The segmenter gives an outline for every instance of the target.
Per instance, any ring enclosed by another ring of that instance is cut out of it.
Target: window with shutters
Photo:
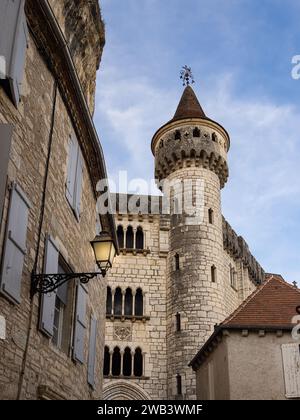
[[[5,295],[15,303],[21,303],[21,288],[24,260],[26,253],[26,244],[28,219],[30,204],[26,196],[17,184],[13,183],[11,187],[10,200],[3,253],[3,257],[1,266],[0,289]]]
[[[79,144],[77,139],[74,133],[70,136],[69,147],[68,164],[66,186],[66,197],[78,221],[80,217],[81,211],[81,199],[83,176],[83,159]]]
[[[299,342],[295,342],[297,343],[282,344],[281,348],[282,352],[283,365],[285,386],[285,390],[286,398],[296,398],[296,399],[300,398],[300,347]]]
[[[13,125],[9,124],[0,124],[0,221],[2,218],[2,213],[4,205],[5,196],[7,183],[7,175],[9,159],[12,137],[13,129]]]
[[[57,289],[55,300],[54,311],[53,330],[52,343],[61,350],[67,354],[69,353],[72,321],[72,282],[66,282]],[[58,269],[58,273],[67,273],[71,271],[61,256],[59,256]]]
[[[24,8],[25,0],[1,0],[0,5],[0,56],[2,56],[4,64],[1,69],[2,76],[0,82],[9,95],[16,106],[18,105],[22,91],[22,86],[24,71],[26,51],[28,43],[28,30]]]
[[[77,286],[77,295],[76,304],[75,323],[74,333],[73,352],[73,359],[78,362],[84,364],[86,359],[85,356],[85,350],[84,352],[85,347],[86,329],[87,325],[86,320],[86,311],[87,295],[87,291],[83,284],[79,283]]]

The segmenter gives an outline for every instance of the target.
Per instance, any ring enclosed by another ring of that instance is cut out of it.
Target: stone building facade
[[[115,226],[112,216],[98,216],[96,209],[97,192],[96,185],[99,179],[107,178],[102,149],[91,118],[94,106],[96,71],[99,65],[104,41],[104,28],[97,0],[83,1],[64,0],[60,1],[2,0],[0,6],[0,60],[1,69],[0,92],[0,249],[1,261],[0,284],[0,399],[91,399],[102,398],[102,382],[106,285],[100,275],[85,285],[73,280],[53,293],[31,297],[31,273],[95,272],[95,260],[90,243],[100,226],[115,238]]]
[[[299,336],[300,326],[299,322],[300,298],[300,292],[298,288],[287,283],[278,275],[268,275],[265,282],[255,290],[245,302],[216,328],[212,335],[191,361],[191,365],[196,373],[196,379],[197,399],[202,400],[275,400],[300,399],[300,367]]]
[[[131,399],[196,399],[196,381],[194,373],[188,364],[213,331],[215,324],[219,324],[228,315],[261,283],[264,277],[264,271],[251,254],[245,240],[236,234],[222,215],[221,204],[221,190],[228,179],[227,153],[230,146],[229,135],[221,125],[206,116],[191,87],[186,86],[173,119],[158,130],[152,140],[152,150],[155,160],[155,177],[164,197],[116,196],[116,223],[121,253],[117,258],[108,279],[106,334],[104,362],[104,399],[126,398]],[[163,205],[165,198],[170,207]]]

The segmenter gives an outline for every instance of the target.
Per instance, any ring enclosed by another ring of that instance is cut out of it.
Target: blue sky
[[[179,79],[180,67],[186,64],[192,67],[196,82],[194,89],[207,115],[222,124],[231,135],[231,148],[229,154],[230,178],[222,193],[224,215],[236,231],[246,239],[253,253],[267,271],[281,273],[289,281],[300,281],[300,82],[291,77],[292,57],[300,53],[300,0],[101,0],[102,14],[106,24],[106,44],[97,80],[96,110],[94,118],[104,150],[109,174],[116,181],[119,170],[127,170],[129,178],[153,179],[154,163],[150,148],[150,141],[155,131],[173,116],[183,89]]]

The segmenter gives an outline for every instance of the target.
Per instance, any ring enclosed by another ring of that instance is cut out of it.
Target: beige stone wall
[[[26,60],[22,101],[17,110],[2,89],[0,91],[0,123],[12,123],[14,127],[12,146],[8,170],[8,184],[15,180],[30,200],[32,205],[29,215],[25,260],[23,272],[21,303],[16,306],[0,295],[0,314],[6,318],[6,340],[0,340],[0,399],[16,399],[27,337],[30,323],[31,329],[21,398],[36,399],[38,388],[46,385],[52,392],[69,399],[90,399],[102,397],[102,384],[105,294],[106,288],[105,281],[95,279],[89,282],[86,321],[88,326],[85,338],[85,364],[74,363],[70,356],[60,351],[37,329],[40,305],[38,294],[34,298],[33,304],[30,300],[30,276],[37,246],[37,237],[42,195],[42,185],[44,177],[50,126],[54,80],[43,59],[39,54],[33,41],[30,36]],[[75,272],[95,271],[95,263],[89,241],[95,236],[96,202],[87,168],[88,162],[84,162],[82,197],[82,214],[78,223],[65,197],[65,189],[68,153],[68,143],[72,128],[68,111],[58,93],[48,182],[47,186],[45,216],[43,225],[38,266],[39,271],[43,272],[44,241],[47,234],[51,234],[59,244],[60,252]],[[98,331],[96,373],[96,387],[94,392],[87,383],[87,366],[89,331],[89,323],[91,312],[98,318]],[[4,233],[7,219],[8,193],[7,189],[4,214],[1,222],[0,253],[2,252]],[[32,323],[30,321],[30,306],[33,305]],[[72,303],[75,305],[75,295]]]
[[[230,392],[228,366],[228,352],[226,339],[223,339],[214,350],[213,354],[209,355],[206,360],[197,371],[196,374],[197,399],[202,400],[225,400],[229,399]]]
[[[74,0],[49,0],[49,3],[63,32],[67,42],[81,83],[91,112],[93,114],[95,103],[94,103],[96,84],[96,71],[99,67],[103,49],[105,42],[104,23],[102,19],[98,0],[81,0],[74,2]]]
[[[289,343],[296,343],[292,339],[290,331],[279,335],[276,331],[263,333],[255,332],[249,332],[249,335],[242,335],[242,331],[231,331],[225,331],[223,339],[196,371],[197,383],[197,398],[203,400],[213,399],[250,400],[279,400],[286,399],[285,394],[285,386],[281,345]],[[209,371],[213,371],[213,379],[209,375]]]
[[[113,289],[120,287],[124,292],[128,286],[134,291],[138,288],[142,288],[144,295],[145,307],[144,311],[145,319],[136,321],[115,319],[106,318],[106,345],[112,350],[117,346],[123,350],[128,347],[134,351],[138,346],[142,349],[145,359],[144,379],[134,378],[128,379],[126,382],[129,388],[137,387],[144,391],[152,399],[165,399],[167,383],[166,351],[166,258],[165,254],[160,252],[160,243],[166,246],[164,231],[160,231],[160,223],[159,216],[150,217],[151,221],[145,215],[142,221],[138,216],[125,216],[117,216],[116,225],[122,225],[126,231],[128,225],[135,227],[142,226],[145,233],[145,248],[149,250],[147,256],[140,254],[135,255],[129,251],[116,257],[113,267],[108,276],[108,285]],[[104,382],[104,394],[106,387],[110,388],[108,395],[121,395],[121,388],[117,391],[119,384],[125,381],[121,378],[106,378]],[[117,338],[114,333],[116,328],[121,326],[128,326],[131,332],[130,340],[123,341]],[[132,390],[137,395],[137,390]]]

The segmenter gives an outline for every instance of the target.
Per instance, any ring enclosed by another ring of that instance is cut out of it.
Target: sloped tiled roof
[[[174,116],[171,121],[174,121],[185,118],[207,118],[199,102],[193,89],[188,85],[184,90],[178,106]]]
[[[253,326],[270,327],[274,326],[291,327],[293,316],[297,315],[296,307],[300,307],[300,290],[285,281],[280,275],[270,274],[266,276],[266,281],[253,292],[226,320],[220,324],[224,327],[242,327]]]

